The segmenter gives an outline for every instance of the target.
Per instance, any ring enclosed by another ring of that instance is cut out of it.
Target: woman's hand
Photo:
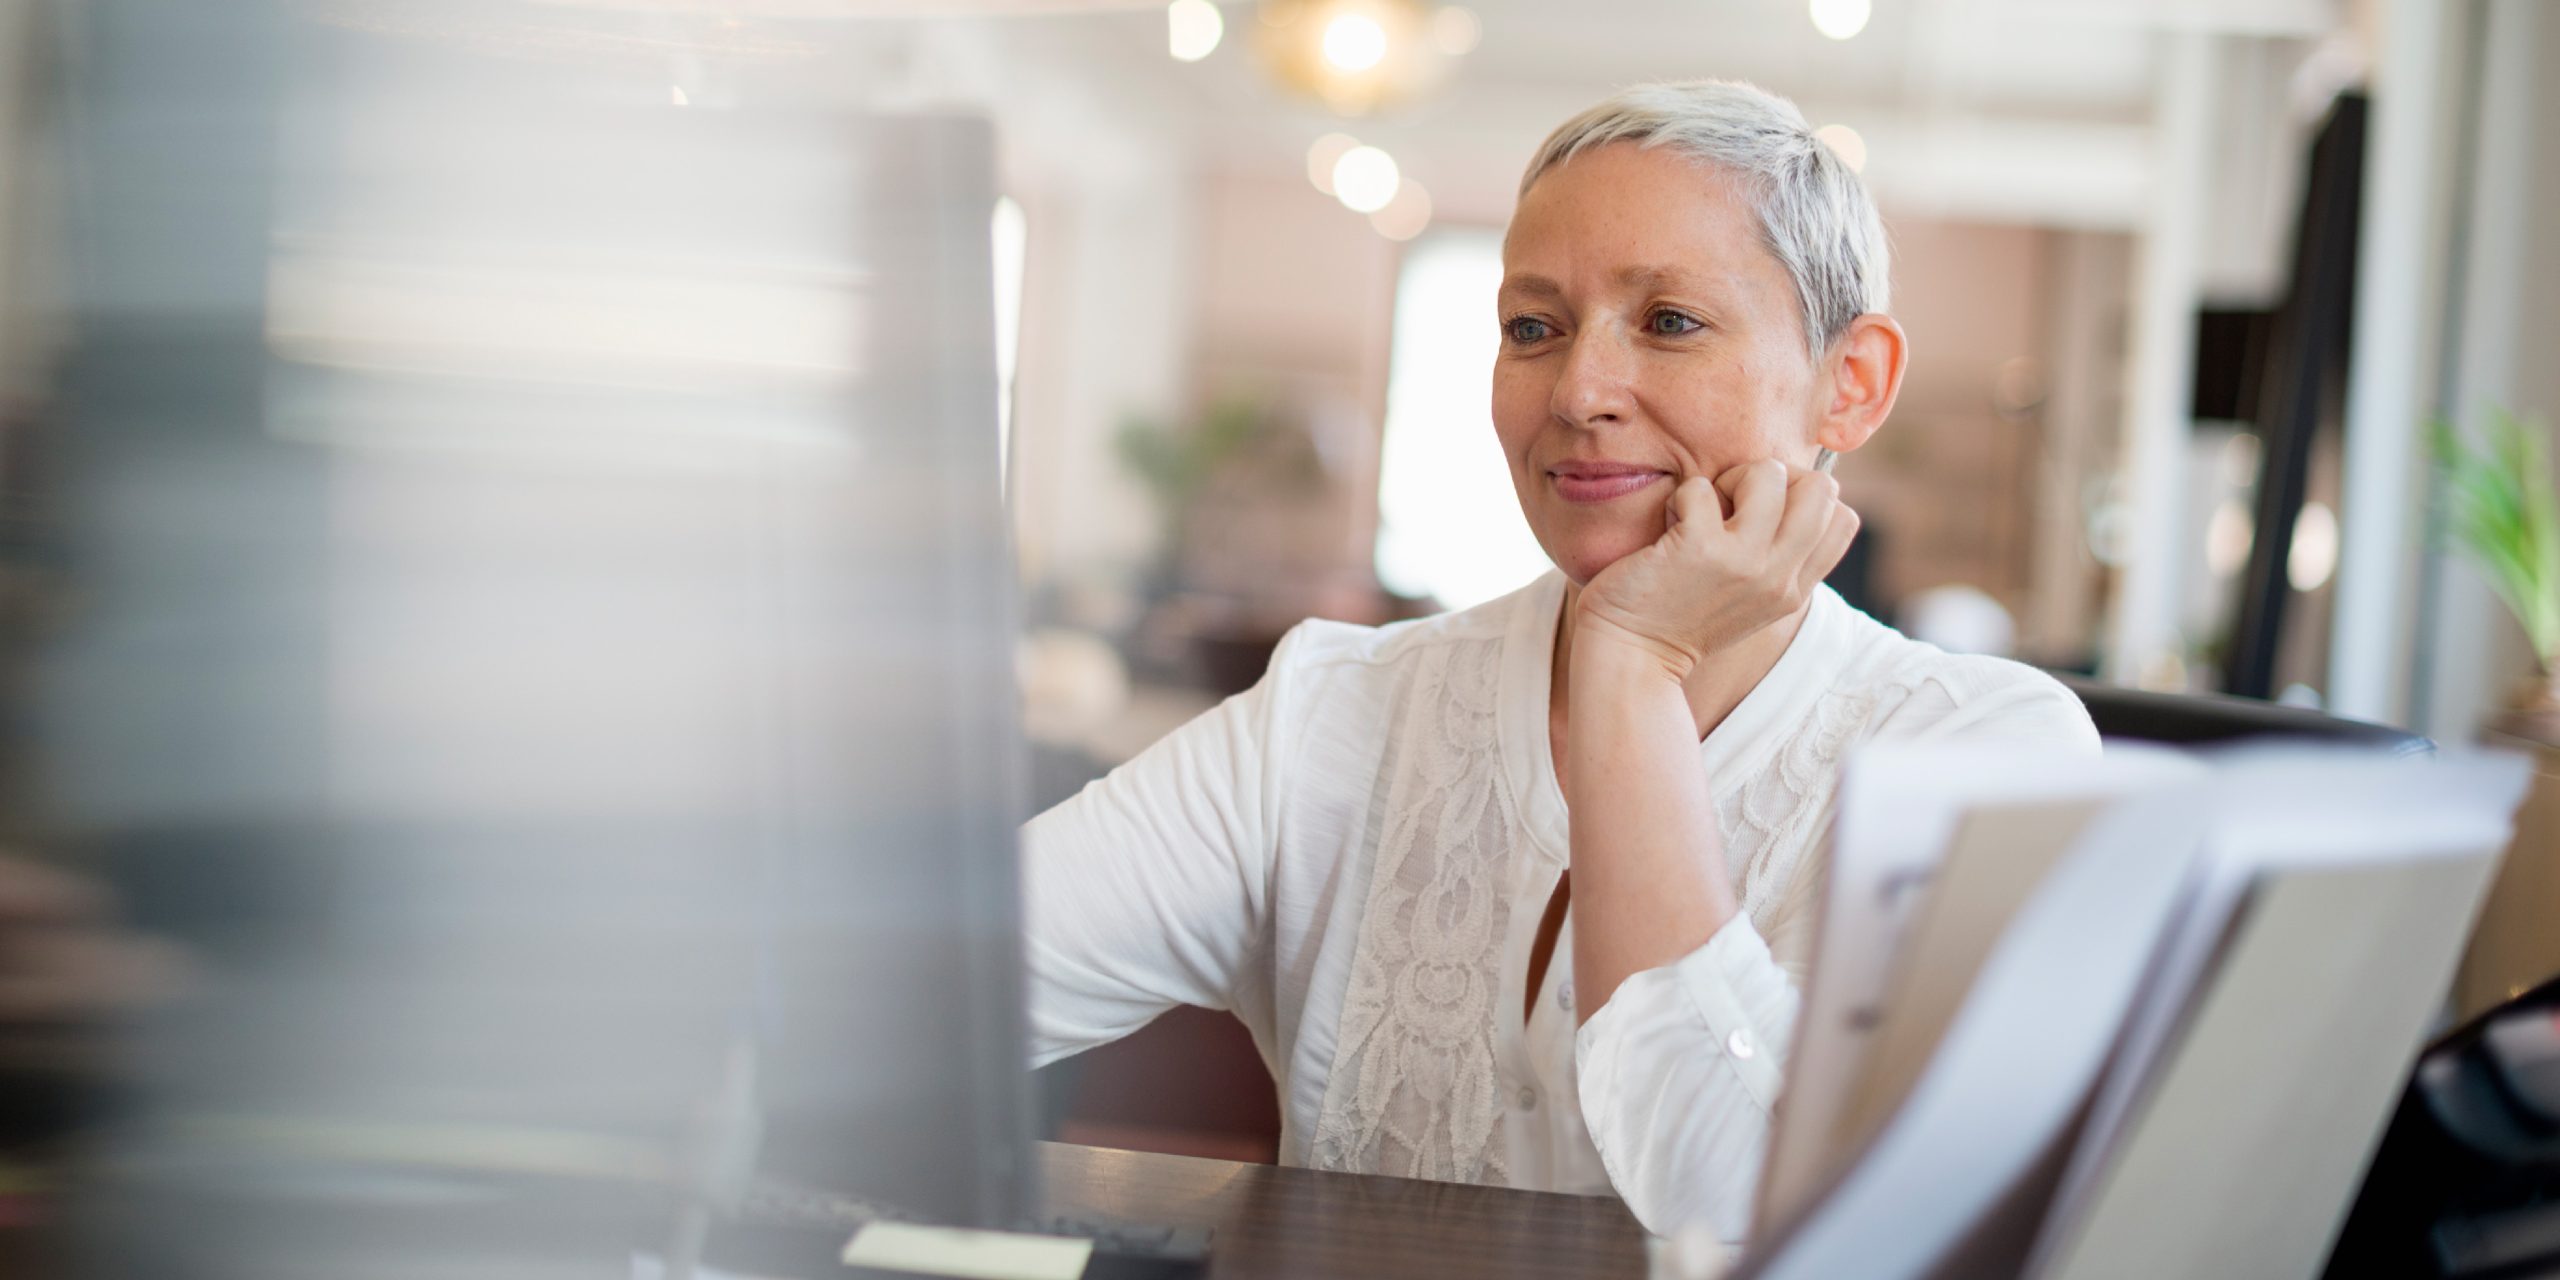
[[[1712,480],[1696,476],[1679,483],[1668,505],[1666,533],[1656,542],[1611,564],[1583,587],[1577,603],[1577,645],[1589,640],[1630,644],[1659,661],[1674,679],[1682,679],[1702,661],[1743,638],[1796,613],[1844,554],[1859,528],[1858,516],[1839,500],[1837,482],[1829,475],[1766,459],[1734,467]]]

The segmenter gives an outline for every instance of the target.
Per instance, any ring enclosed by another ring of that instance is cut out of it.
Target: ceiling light
[[[1385,207],[1395,196],[1400,183],[1400,174],[1393,158],[1376,147],[1363,145],[1346,152],[1337,162],[1331,175],[1334,194],[1347,208],[1359,213],[1371,213]]]
[[[1356,139],[1341,133],[1329,133],[1317,139],[1310,147],[1307,154],[1307,170],[1310,181],[1318,190],[1329,196],[1335,194],[1334,169],[1345,154],[1360,146]]]
[[[1442,52],[1454,57],[1463,56],[1473,50],[1481,40],[1481,23],[1472,11],[1457,5],[1446,5],[1432,15],[1430,27],[1433,42]]]
[[[1251,31],[1253,50],[1266,73],[1283,88],[1320,103],[1339,116],[1359,116],[1426,98],[1444,84],[1460,58],[1452,50],[1481,39],[1481,23],[1472,12],[1426,0],[1257,0],[1258,22]]]
[[[1865,29],[1871,16],[1872,0],[1810,0],[1810,14],[1813,24],[1820,33],[1834,40],[1844,41],[1852,38]]]
[[[1321,103],[1335,115],[1365,115],[1421,99],[1440,89],[1460,59],[1451,48],[1481,41],[1483,24],[1465,8],[1447,8],[1433,0],[1256,0],[1261,19],[1252,29],[1253,54],[1282,89]]]
[[[1854,172],[1862,173],[1867,161],[1867,148],[1862,138],[1854,129],[1842,124],[1831,124],[1816,130],[1816,138],[1833,151]]]
[[[1372,226],[1381,234],[1398,241],[1410,240],[1427,228],[1434,210],[1428,194],[1420,184],[1408,180],[1401,182],[1390,203],[1369,215]]]
[[[1377,66],[1386,56],[1388,43],[1386,31],[1375,18],[1360,12],[1347,12],[1336,15],[1325,27],[1322,42],[1325,60],[1338,70],[1349,72],[1366,71]]]
[[[1224,30],[1223,17],[1213,0],[1172,0],[1166,9],[1169,53],[1177,61],[1195,62],[1207,57],[1220,43]]]

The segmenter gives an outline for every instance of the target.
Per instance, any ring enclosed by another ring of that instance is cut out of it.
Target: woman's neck
[[[1721,723],[1774,667],[1799,632],[1811,605],[1701,662],[1683,680],[1683,689],[1701,741]],[[1551,668],[1550,729],[1552,741],[1561,745],[1568,714],[1571,659],[1580,587],[1568,581],[1558,623]]]

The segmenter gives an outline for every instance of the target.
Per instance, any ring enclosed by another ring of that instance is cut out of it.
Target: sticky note
[[[968,1280],[1078,1280],[1094,1248],[1090,1240],[1005,1232],[934,1227],[883,1221],[866,1226],[849,1240],[840,1259],[846,1265]]]

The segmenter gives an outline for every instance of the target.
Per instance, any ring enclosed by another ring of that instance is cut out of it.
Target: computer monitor
[[[46,642],[35,745],[59,850],[112,881],[134,922],[191,950],[196,980],[129,1028],[120,1062],[134,1089],[83,1178],[88,1257],[98,1274],[293,1275],[397,1255],[405,1275],[590,1273],[597,1251],[756,1170],[964,1224],[1013,1221],[1031,1193],[1015,856],[1019,769],[991,316],[992,140],[983,121],[872,116],[776,90],[687,52],[658,13],[467,0],[349,5],[98,0],[74,9],[63,85],[78,321],[57,418],[60,528],[77,608]]]

